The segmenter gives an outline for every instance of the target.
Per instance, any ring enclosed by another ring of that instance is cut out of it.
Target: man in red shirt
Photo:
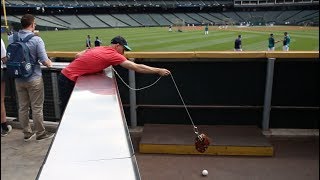
[[[87,74],[93,74],[101,71],[106,68],[110,66],[114,66],[119,65],[127,69],[135,71],[139,73],[152,74],[158,74],[161,76],[165,76],[170,75],[171,72],[169,70],[162,68],[151,67],[146,65],[141,64],[137,64],[133,62],[126,59],[123,55],[125,50],[130,51],[131,49],[124,38],[119,35],[111,40],[111,45],[107,46],[101,46],[85,50],[80,52],[76,55],[75,60],[71,62],[68,66],[63,69],[59,77],[59,84],[60,106],[62,115],[72,92],[76,81],[78,77]]]

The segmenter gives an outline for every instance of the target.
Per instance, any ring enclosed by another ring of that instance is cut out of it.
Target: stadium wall
[[[319,128],[320,103],[320,72],[319,51],[312,51],[268,52],[262,51],[240,52],[230,52],[223,51],[219,52],[132,52],[126,53],[126,58],[135,58],[136,62],[170,69],[180,91],[196,124],[223,125],[255,125],[262,128],[265,106],[266,82],[268,78],[268,63],[275,59],[274,64],[272,93],[269,117],[269,128],[306,128],[315,129]],[[136,107],[138,126],[147,123],[190,124],[189,119],[170,77],[163,77],[156,85],[145,90],[136,92],[137,103]],[[57,105],[57,86],[54,82],[59,71],[44,71],[44,79],[49,78],[45,81],[46,93],[45,106],[44,110],[45,120],[54,121],[60,121],[55,113],[60,112]],[[14,91],[14,85],[11,80],[8,80],[6,99],[6,105],[9,116],[17,117],[16,99]],[[130,104],[128,88],[118,79],[118,85],[128,125],[130,125]],[[155,81],[159,76],[136,74],[136,88],[145,86]],[[77,52],[48,52],[49,57],[57,57],[57,61],[71,60]],[[128,83],[128,71],[120,67],[115,67],[122,78]]]

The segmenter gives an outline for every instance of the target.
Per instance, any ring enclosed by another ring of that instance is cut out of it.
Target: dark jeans
[[[61,116],[61,118],[63,114],[70,97],[72,92],[75,85],[75,82],[70,80],[61,73],[60,74],[58,78],[59,90],[60,106]]]

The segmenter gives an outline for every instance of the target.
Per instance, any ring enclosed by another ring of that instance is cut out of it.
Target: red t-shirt
[[[126,60],[126,59],[123,55],[119,54],[116,50],[108,46],[99,46],[101,47],[97,47],[89,49],[82,55],[73,61],[65,68],[60,72],[69,79],[73,81],[76,81],[79,76],[87,74],[91,74],[99,72],[111,65],[116,65],[120,64]]]

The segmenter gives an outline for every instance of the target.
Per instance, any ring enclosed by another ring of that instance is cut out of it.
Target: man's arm
[[[146,65],[141,64],[137,64],[131,61],[127,60],[123,62],[120,65],[125,68],[128,69],[132,70],[139,73],[150,74],[159,74],[161,76],[166,76],[170,74],[171,72],[169,70],[162,68],[151,67]]]

